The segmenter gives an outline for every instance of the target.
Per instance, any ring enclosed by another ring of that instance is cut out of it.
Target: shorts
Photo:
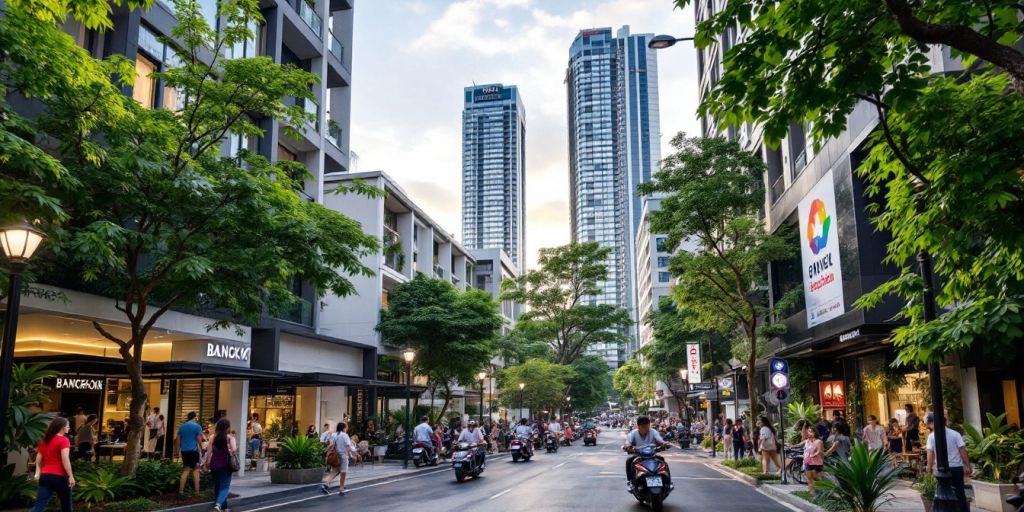
[[[185,468],[195,469],[199,465],[199,461],[200,457],[198,451],[181,451],[181,457],[182,463]]]
[[[811,471],[820,472],[822,471],[824,466],[822,465],[809,465],[805,466],[805,471]]]
[[[347,473],[349,466],[349,462],[350,458],[347,456],[342,456],[338,458],[340,459],[340,463],[336,470],[340,473]]]

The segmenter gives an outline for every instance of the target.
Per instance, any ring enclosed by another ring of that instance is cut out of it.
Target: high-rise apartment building
[[[516,86],[505,86],[501,84],[490,84],[464,88],[463,133],[463,242],[468,249],[501,248],[509,255],[516,266],[524,266],[525,242],[525,110]]]
[[[642,202],[637,193],[637,185],[650,180],[660,158],[656,55],[646,47],[652,34],[630,35],[628,26],[623,26],[614,37],[610,28],[581,30],[572,43],[566,77],[568,110],[570,173],[570,203],[572,239],[580,242],[595,241],[611,249],[607,261],[608,278],[598,284],[602,292],[591,299],[596,304],[613,304],[629,310],[632,318],[636,320],[636,236],[642,216]],[[625,348],[612,344],[598,344],[591,348],[591,353],[601,355],[613,369],[636,347],[636,340],[629,329],[632,339]]]

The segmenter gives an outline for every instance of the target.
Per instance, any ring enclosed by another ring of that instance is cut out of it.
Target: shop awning
[[[231,379],[249,379],[280,378],[285,375],[281,372],[190,361],[174,361],[170,362],[143,362],[143,377],[151,378],[206,379],[210,378]],[[50,369],[69,374],[75,374],[113,376],[125,376],[127,373],[123,362],[118,359],[69,354],[70,355],[42,356],[16,358],[16,362],[30,364],[44,364]]]

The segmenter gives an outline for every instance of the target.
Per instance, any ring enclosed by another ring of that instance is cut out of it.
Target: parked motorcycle
[[[520,460],[527,461],[533,456],[534,449],[532,440],[526,436],[517,436],[510,441],[509,449],[514,463]]]
[[[634,451],[636,457],[633,462],[634,475],[628,490],[639,502],[649,504],[653,511],[658,512],[662,510],[664,500],[674,488],[667,463],[656,453],[666,448],[646,446]]]
[[[417,468],[426,465],[434,466],[438,464],[439,456],[436,449],[432,446],[418,441],[413,445],[412,454],[413,463]]]
[[[547,453],[555,453],[559,450],[559,445],[557,437],[554,433],[548,432],[545,436],[544,446]]]
[[[597,442],[597,434],[595,429],[586,429],[583,435],[584,446],[589,446],[591,445],[596,446]]]
[[[1005,502],[1014,507],[1016,507],[1017,512],[1024,512],[1024,471],[1016,478],[1017,489],[1016,493],[1007,496]]]
[[[485,466],[479,462],[477,449],[479,445],[462,442],[456,446],[452,461],[452,466],[455,472],[456,480],[461,483],[468,477],[479,477],[483,471]]]

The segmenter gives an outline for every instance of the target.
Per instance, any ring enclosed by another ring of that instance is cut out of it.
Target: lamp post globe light
[[[403,469],[407,469],[410,453],[410,432],[412,428],[411,392],[412,364],[416,355],[415,351],[410,348],[403,351],[402,356],[406,364],[406,423],[404,435],[404,446]]]
[[[654,37],[648,42],[648,48],[656,50],[670,47],[681,41],[691,41],[695,38],[691,37],[677,38],[673,36],[661,34]]]
[[[14,345],[16,340],[18,316],[20,305],[21,275],[36,251],[45,239],[45,235],[25,220],[0,228],[0,244],[8,265],[9,281],[4,318],[4,324],[0,352],[0,468],[7,464],[6,432],[10,393],[10,384],[13,362]]]
[[[525,387],[525,383],[520,382],[518,385],[520,390],[519,403],[520,415],[520,419],[523,419],[524,415],[523,404],[523,391]]]
[[[480,405],[479,422],[480,428],[483,428],[483,417],[485,382],[485,380],[489,374],[485,371],[481,371],[476,375],[480,381]]]

